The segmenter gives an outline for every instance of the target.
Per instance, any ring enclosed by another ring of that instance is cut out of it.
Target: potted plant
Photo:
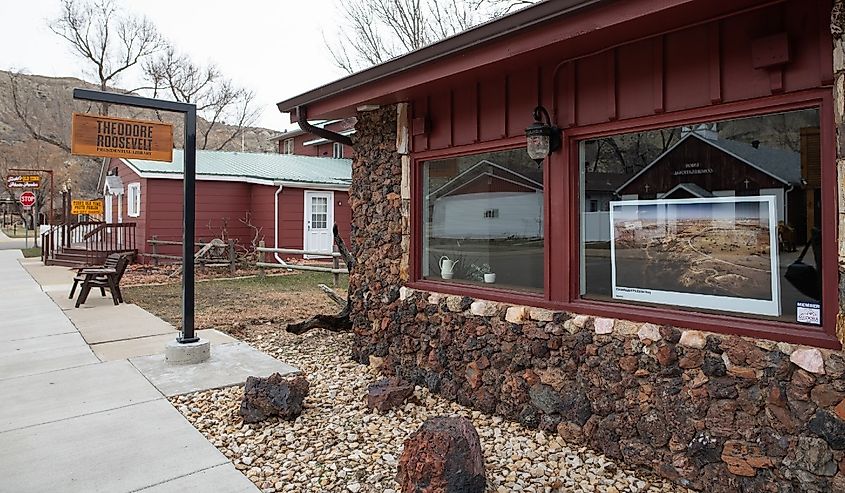
[[[482,281],[485,283],[495,283],[496,279],[496,274],[492,272],[490,265],[486,263],[480,264],[472,264],[472,278],[478,281]]]

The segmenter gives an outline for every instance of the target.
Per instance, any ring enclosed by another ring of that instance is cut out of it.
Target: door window
[[[328,197],[311,197],[311,227],[314,229],[327,229],[328,211]]]

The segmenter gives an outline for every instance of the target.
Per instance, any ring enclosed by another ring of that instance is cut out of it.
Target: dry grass
[[[266,324],[281,325],[300,321],[317,313],[334,313],[340,308],[328,299],[317,286],[321,283],[331,286],[333,276],[323,273],[295,272],[280,276],[255,277],[229,280],[212,280],[196,283],[196,312],[195,325],[197,329],[214,328],[226,331],[237,337],[242,336],[247,327]],[[176,326],[181,327],[181,285],[170,278],[171,283],[162,285],[130,286],[123,289],[124,296],[128,302],[136,304]],[[337,290],[344,297],[346,280],[342,277],[343,286]]]

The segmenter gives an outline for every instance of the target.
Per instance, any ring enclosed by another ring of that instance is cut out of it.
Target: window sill
[[[521,304],[527,304],[533,306],[549,305],[543,293],[537,293],[525,291],[516,291],[479,285],[452,283],[424,279],[413,282],[406,283],[408,287],[414,289],[451,295],[464,296],[481,299],[506,303]]]

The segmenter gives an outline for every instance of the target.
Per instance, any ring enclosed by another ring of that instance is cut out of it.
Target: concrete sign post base
[[[203,362],[209,359],[210,355],[210,340],[202,339],[196,342],[186,343],[180,343],[177,341],[172,341],[167,344],[165,352],[165,361],[169,364],[195,364]]]

